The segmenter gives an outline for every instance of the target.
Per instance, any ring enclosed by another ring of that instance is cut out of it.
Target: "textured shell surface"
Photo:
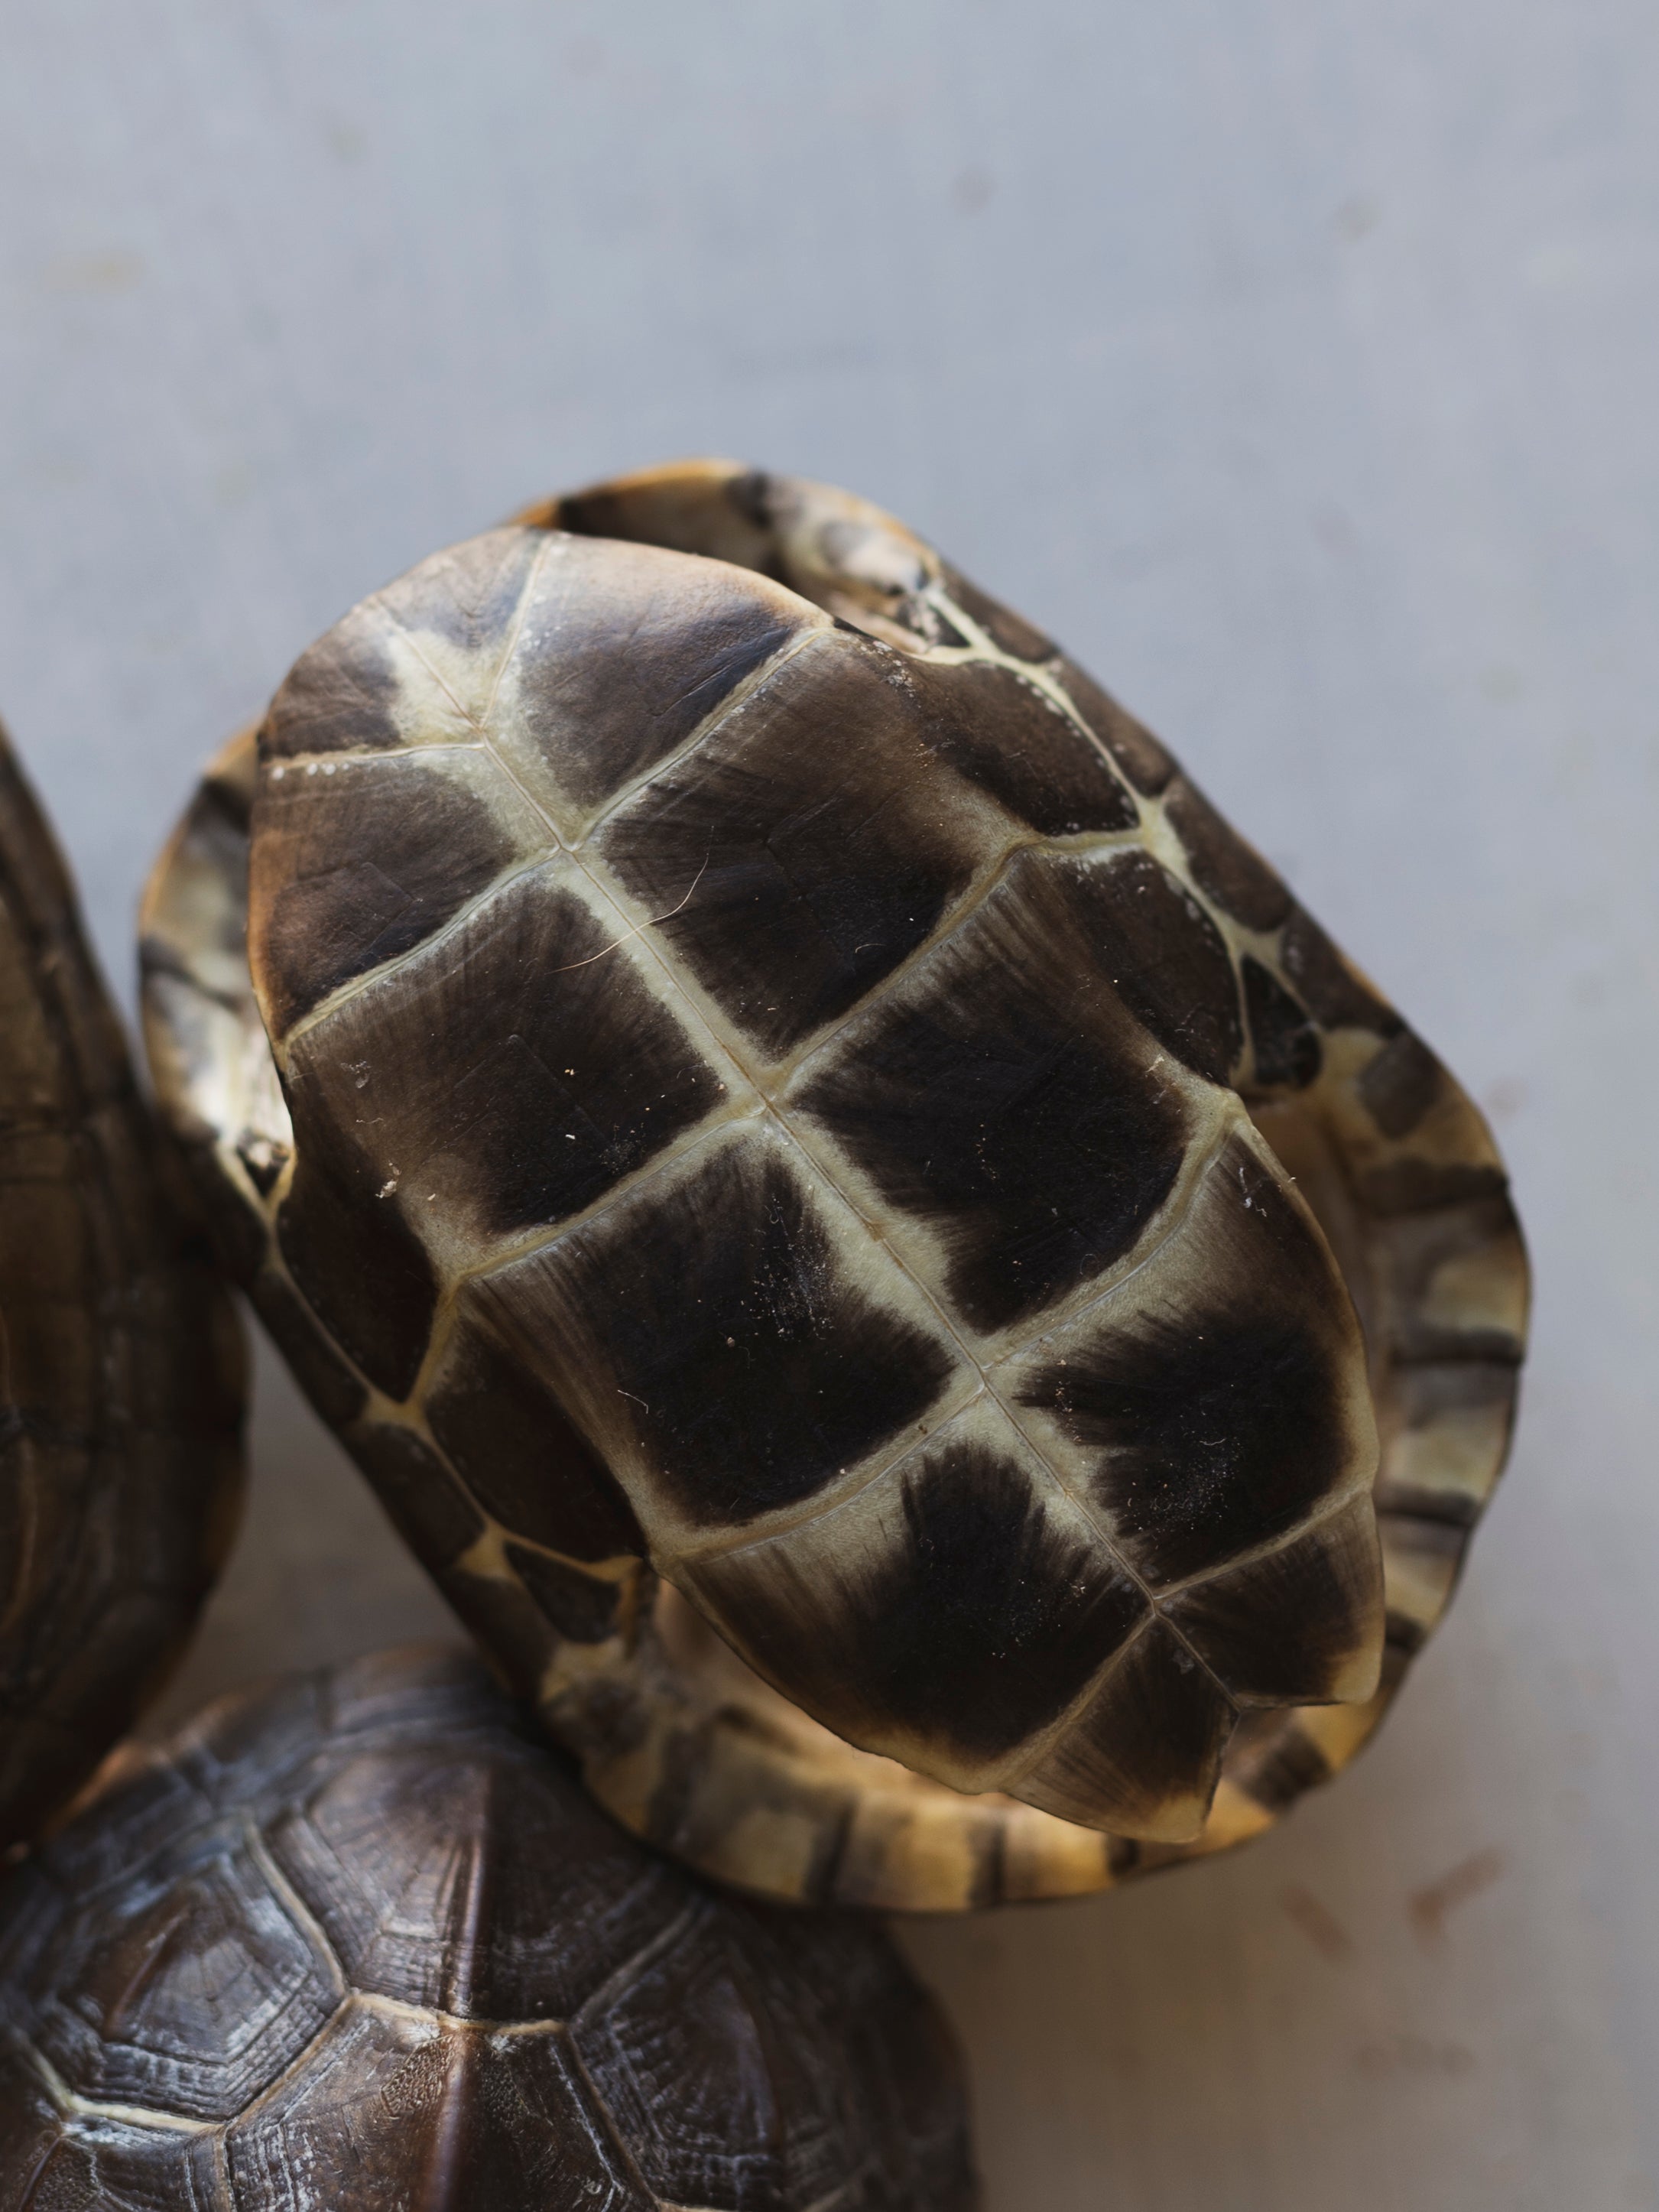
[[[201,1237],[186,1225],[134,1081],[125,1042],[84,939],[67,876],[40,810],[0,732],[0,1847],[28,1838],[69,1799],[160,1686],[186,1638],[229,1539],[240,1491],[241,1351],[234,1318]]]
[[[161,1753],[134,1759],[12,1881],[0,1905],[0,2209],[96,2204],[104,2212],[332,2212],[405,2205],[429,2212],[972,2212],[976,2202],[957,2061],[939,2015],[872,1924],[750,1905],[716,1894],[623,1834],[520,1722],[474,1658],[420,1646],[228,1698]]]
[[[1491,1139],[1449,1077],[1139,726],[1060,653],[877,509],[827,489],[692,463],[562,501],[432,559],[358,608],[299,661],[258,736],[227,754],[155,881],[148,925],[152,1056],[263,1311],[450,1594],[626,1820],[714,1872],[787,1894],[939,1905],[1097,1887],[1138,1865],[1249,1834],[1359,1741],[1449,1589],[1462,1535],[1501,1462],[1524,1312],[1524,1268]],[[1437,1502],[1389,1543],[1403,1451]]]

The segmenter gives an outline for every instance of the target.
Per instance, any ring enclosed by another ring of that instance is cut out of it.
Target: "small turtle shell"
[[[289,1354],[458,1606],[628,1822],[723,1876],[787,1895],[956,1905],[1097,1887],[1171,1853],[1238,1840],[1352,1753],[1449,1591],[1464,1531],[1501,1463],[1524,1311],[1524,1269],[1491,1139],[1446,1073],[1140,728],[1058,651],[875,508],[823,488],[690,463],[563,501],[427,562],[358,609],[299,662],[252,747],[228,753],[154,881],[148,917],[150,1038],[159,1082]],[[1426,1510],[1378,1463],[1376,1415]],[[1376,1508],[1399,1521],[1379,1566]]]
[[[615,1828],[546,1747],[532,1742],[476,1660],[428,1648],[390,1653],[222,1702],[164,1752],[132,1759],[0,1899],[0,2211],[94,2203],[107,2212],[380,2212],[393,2205],[558,2212],[972,2212],[976,2203],[957,2062],[939,2015],[871,1923],[750,1905],[712,1893]]]
[[[241,1345],[228,1297],[179,1201],[186,1194],[137,1094],[124,1041],[81,930],[66,873],[40,811],[0,733],[0,1847],[32,1837],[70,1796],[154,1694],[179,1653],[228,1545],[240,1495]]]

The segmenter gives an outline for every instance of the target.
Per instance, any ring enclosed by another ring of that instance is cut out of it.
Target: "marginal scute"
[[[629,1584],[591,1575],[520,1544],[507,1544],[505,1553],[537,1607],[559,1637],[579,1645],[597,1644],[623,1632],[627,1625]]]
[[[1196,884],[1229,915],[1251,930],[1267,933],[1277,928],[1291,911],[1293,898],[1279,877],[1231,827],[1194,786],[1182,776],[1165,791],[1163,804],[1187,854]]]
[[[1241,961],[1247,1019],[1254,1051],[1253,1086],[1303,1090],[1319,1077],[1323,1056],[1318,1034],[1307,1012],[1265,965],[1248,954]]]
[[[1285,975],[1317,1021],[1328,1029],[1358,1028],[1389,1038],[1402,1028],[1401,1018],[1349,963],[1304,908],[1296,908],[1285,927],[1279,955]]]
[[[1126,831],[1137,826],[1138,812],[1131,794],[1091,740],[1035,685],[1006,667],[971,664],[929,664],[915,672],[918,696],[928,715],[928,735],[941,756],[961,777],[990,793],[1014,818],[1046,836]]]
[[[1363,1070],[1355,1085],[1359,1097],[1384,1136],[1396,1140],[1411,1133],[1431,1111],[1441,1094],[1445,1073],[1435,1056],[1413,1031],[1402,1028]]]
[[[362,1373],[394,1399],[406,1396],[420,1370],[439,1292],[428,1255],[399,1212],[386,1204],[374,1170],[320,1146],[301,1158],[277,1215],[277,1237],[283,1260],[308,1304]]]
[[[943,566],[944,593],[989,636],[998,649],[1018,659],[1037,664],[1050,659],[1056,650],[1052,641],[1022,617],[985,593],[948,563]]]
[[[351,1432],[352,1454],[369,1474],[376,1492],[394,1525],[422,1559],[435,1571],[449,1567],[485,1534],[486,1524],[476,1504],[455,1481],[438,1454],[412,1429],[382,1422],[364,1421]]]
[[[881,1002],[805,1066],[797,1097],[891,1206],[924,1224],[945,1249],[944,1284],[952,1306],[979,1330],[994,1330],[1036,1313],[1109,1268],[1133,1248],[1176,1184],[1188,1140],[1191,1111],[1158,1064],[1162,1055],[1112,988],[1050,863],[1022,854],[981,903]]]
[[[595,1560],[642,1552],[646,1542],[635,1516],[616,1479],[574,1425],[557,1398],[536,1379],[533,1365],[506,1349],[488,1323],[490,1303],[477,1284],[465,1288],[426,1403],[432,1431],[474,1497],[503,1526],[538,1545],[577,1559]]]
[[[1121,769],[1136,791],[1150,798],[1161,793],[1178,770],[1174,757],[1161,743],[1076,664],[1062,657],[1053,663],[1051,672],[1087,726]]]
[[[1052,870],[1082,931],[1126,1005],[1151,1034],[1196,1073],[1216,1085],[1226,1084],[1243,1043],[1237,985],[1226,945],[1213,922],[1181,883],[1143,849],[1097,860],[1055,863]]]

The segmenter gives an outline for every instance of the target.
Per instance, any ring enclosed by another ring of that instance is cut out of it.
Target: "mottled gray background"
[[[1346,1781],[1251,1854],[1109,1899],[917,1931],[909,1941],[972,2048],[994,2212],[1607,2212],[1659,2205],[1656,1401],[1655,985],[1659,977],[1659,11],[1645,0],[639,0],[605,6],[534,0],[8,0],[0,89],[0,701],[78,865],[105,957],[125,982],[138,882],[204,752],[260,705],[296,650],[368,587],[542,491],[684,451],[722,450],[871,493],[1063,639],[1162,732],[1474,1088],[1511,1153],[1540,1285],[1521,1448],[1455,1613],[1379,1747]],[[248,1533],[179,1700],[293,1657],[349,1650],[439,1618],[337,1455],[267,1368]]]

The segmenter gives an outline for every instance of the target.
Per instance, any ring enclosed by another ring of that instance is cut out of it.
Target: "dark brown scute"
[[[1473,1309],[1466,1312],[1437,1309],[1427,1293],[1437,1271],[1469,1255],[1522,1256],[1518,1226],[1507,1198],[1494,1196],[1443,1206],[1431,1212],[1388,1216],[1378,1221],[1373,1232],[1373,1246],[1382,1295],[1379,1337],[1393,1358],[1413,1364],[1462,1359],[1515,1366],[1524,1350],[1516,1329],[1524,1316]]]
[[[691,1571],[691,1587],[742,1623],[744,1650],[816,1716],[851,1741],[942,1752],[954,1763],[994,1760],[1057,1718],[1146,1616],[1147,1603],[1073,1507],[1013,1454],[947,1435],[882,1479],[878,1534],[870,1492],[806,1529]],[[836,1521],[859,1522],[838,1537]]]
[[[487,1526],[482,1515],[429,1446],[410,1428],[368,1420],[354,1428],[348,1441],[354,1457],[368,1477],[381,1504],[398,1530],[432,1572],[451,1566],[483,1535]]]
[[[279,783],[266,778],[258,802],[249,949],[264,989],[266,1018],[278,1038],[331,991],[421,944],[501,872],[514,857],[514,841],[486,796],[487,772],[471,762],[465,780],[452,772],[453,755],[436,750],[351,763],[329,777],[289,768]]]
[[[507,1545],[507,1556],[541,1614],[558,1636],[577,1644],[598,1644],[623,1631],[627,1587],[617,1581],[596,1577],[519,1544]]]
[[[800,1105],[830,1130],[892,1205],[922,1218],[946,1241],[951,1299],[976,1328],[994,1328],[1033,1314],[1109,1266],[1130,1248],[1173,1188],[1188,1137],[1185,1111],[1156,1069],[1157,1048],[1128,1015],[1075,915],[1054,864],[1024,854],[970,916],[926,957],[872,1014],[854,1023],[808,1066]]]
[[[1193,1807],[1189,1826],[1194,1832],[1213,1790],[1224,1745],[1237,1719],[1236,1707],[1166,1624],[1155,1618],[1108,1672],[1099,1689],[1043,1763],[1038,1785],[1022,1784],[1022,1794],[1060,1814],[1134,1833],[1152,1824],[1163,1827],[1170,1800]]]
[[[1137,849],[1107,860],[1053,864],[1054,878],[1064,887],[1073,914],[1124,1002],[1147,1030],[1182,1062],[1212,1083],[1225,1085],[1243,1045],[1238,990],[1231,958],[1219,931],[1189,891],[1148,853]]]
[[[1164,793],[1164,806],[1187,853],[1197,885],[1229,915],[1251,930],[1267,933],[1277,928],[1291,909],[1292,896],[1280,878],[1230,825],[1197,787],[1181,777]]]
[[[575,1559],[593,1560],[643,1553],[646,1541],[631,1508],[611,1474],[578,1432],[558,1401],[535,1380],[534,1364],[507,1352],[487,1323],[493,1301],[475,1285],[462,1292],[451,1334],[426,1402],[432,1431],[476,1498],[501,1524],[534,1544]]]
[[[1480,1200],[1504,1199],[1510,1184],[1501,1166],[1460,1162],[1444,1164],[1408,1157],[1366,1170],[1358,1182],[1358,1194],[1370,1212],[1382,1218],[1429,1212]]]
[[[1280,959],[1285,973],[1317,1021],[1328,1028],[1358,1027],[1389,1038],[1403,1027],[1401,1017],[1365,982],[1304,908],[1293,910],[1281,939]]]
[[[310,1307],[278,1271],[268,1267],[262,1272],[252,1268],[235,1276],[244,1287],[252,1286],[257,1274],[256,1297],[259,1318],[316,1410],[331,1426],[343,1431],[359,1418],[368,1403],[368,1387],[341,1354]],[[235,1253],[234,1245],[221,1245],[228,1267]]]
[[[1238,1569],[1222,1573],[1165,1602],[1164,1612],[1200,1657],[1239,1698],[1278,1704],[1326,1702],[1340,1692],[1345,1676],[1352,1673],[1358,1644],[1374,1620],[1370,1600],[1376,1583],[1376,1537],[1370,1506],[1364,1500],[1279,1550]],[[1285,1621],[1296,1624],[1294,1637],[1285,1636]]]
[[[970,880],[988,841],[931,758],[928,721],[894,653],[836,630],[809,645],[745,702],[738,713],[635,794],[599,832],[595,847],[660,922],[659,932],[723,1009],[767,1052],[777,1054],[851,1006],[922,941]]]
[[[990,794],[1013,817],[1045,836],[1133,830],[1139,817],[1133,799],[1094,744],[1035,686],[1004,666],[925,664],[914,672],[919,696],[928,714],[928,740],[957,773]]]
[[[768,479],[763,471],[735,470],[719,475],[693,466],[677,485],[665,485],[659,477],[647,485],[605,485],[555,501],[547,514],[548,524],[578,534],[646,543],[715,559],[779,578],[781,574],[766,495]]]
[[[347,1155],[337,1158],[321,1145],[304,1153],[278,1214],[277,1235],[283,1258],[306,1300],[363,1375],[395,1400],[406,1397],[419,1372],[436,1303],[436,1282],[428,1255],[398,1211],[384,1202],[374,1172]]]
[[[220,1708],[163,1763],[112,1789],[14,1880],[0,1905],[0,2208],[13,2212],[93,2203],[140,2212],[339,2212],[345,2206],[416,2202],[424,2212],[539,2212],[553,2200],[651,2212],[665,2201],[729,2212],[810,2212],[868,2179],[872,2212],[971,2212],[975,2203],[957,2063],[935,2013],[873,1927],[757,1910],[714,1895],[622,1834],[522,1728],[472,1660],[402,1653],[291,1683]],[[110,2118],[65,2107],[58,2081],[75,2097],[125,2106]]]
[[[1228,1748],[1224,1770],[1230,1782],[1268,1811],[1279,1814],[1307,1791],[1330,1779],[1332,1769],[1324,1753],[1304,1731],[1293,1723],[1287,1726],[1281,1711],[1245,1713]]]
[[[592,1204],[719,1103],[715,1076],[677,1016],[648,991],[611,919],[596,917],[556,864],[515,878],[389,977],[375,977],[301,1036],[290,1050],[287,1091],[301,1159],[324,1154],[356,1189],[394,1184],[378,1206],[399,1214],[418,1237],[434,1219],[486,1242],[557,1221]]]
[[[698,1155],[669,1193],[647,1185],[544,1252],[498,1271],[477,1286],[478,1309],[531,1373],[545,1376],[564,1403],[593,1407],[615,1434],[629,1435],[672,1510],[699,1526],[731,1528],[811,1496],[927,1413],[954,1370],[945,1338],[872,1303],[845,1272],[825,1231],[815,1188],[787,1147],[753,1130]]]
[[[398,686],[384,618],[367,604],[346,617],[325,640],[301,657],[277,693],[260,734],[261,752],[266,758],[288,760],[307,755],[393,749],[402,742],[394,711]]]
[[[1409,1134],[1419,1124],[1443,1094],[1446,1080],[1444,1071],[1432,1053],[1413,1031],[1402,1029],[1362,1072],[1355,1085],[1360,1097],[1383,1135],[1397,1140]]]
[[[1176,760],[1157,738],[1074,662],[1062,657],[1054,662],[1051,670],[1083,720],[1136,789],[1148,797],[1161,793],[1178,770]]]
[[[533,752],[546,783],[582,810],[599,805],[682,744],[744,680],[823,619],[763,580],[649,549],[579,542],[550,547],[526,604],[514,708],[524,726],[520,743]]]
[[[509,526],[483,533],[428,557],[380,592],[369,604],[418,644],[423,635],[462,647],[477,689],[457,688],[453,694],[460,710],[471,719],[486,710],[494,681],[522,617],[525,595],[548,550],[540,535]]]
[[[1345,1369],[1342,1292],[1316,1235],[1248,1150],[1235,1139],[1188,1216],[1181,1304],[1156,1302],[1121,1319],[1110,1297],[1065,1339],[1065,1348],[1021,1381],[1022,1402],[1047,1409],[1087,1459],[1093,1494],[1127,1557],[1155,1587],[1182,1580],[1283,1535],[1315,1508],[1346,1469],[1352,1447],[1340,1381]],[[1249,1199],[1248,1208],[1231,1204],[1225,1187],[1236,1180]]]
[[[1322,1064],[1322,1050],[1317,1032],[1306,1011],[1267,969],[1247,954],[1241,963],[1247,1018],[1254,1050],[1254,1083],[1264,1088],[1304,1088],[1317,1078]]]

